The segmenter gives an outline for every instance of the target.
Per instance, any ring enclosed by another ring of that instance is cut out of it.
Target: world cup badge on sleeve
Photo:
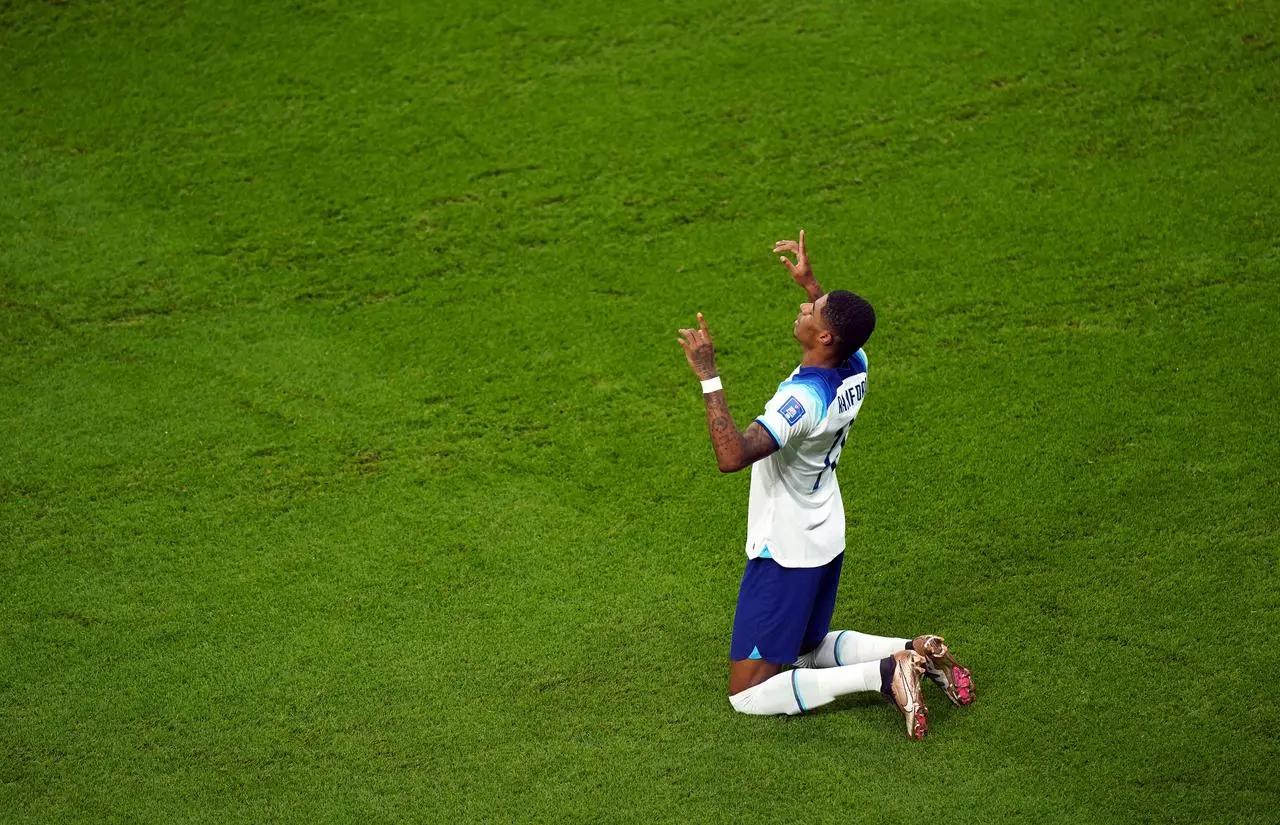
[[[791,396],[780,408],[780,414],[785,418],[789,425],[795,425],[805,413],[805,409],[795,396]]]

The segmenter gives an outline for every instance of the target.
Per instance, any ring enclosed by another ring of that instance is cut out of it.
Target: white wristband
[[[704,394],[708,394],[722,390],[722,383],[719,376],[715,376],[711,378],[701,381],[702,391]]]

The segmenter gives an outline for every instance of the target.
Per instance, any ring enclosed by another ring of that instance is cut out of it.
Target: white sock
[[[826,668],[849,665],[880,660],[904,648],[910,640],[905,638],[883,637],[865,634],[850,630],[829,632],[818,647],[796,660],[797,667],[816,668]]]
[[[729,697],[731,704],[737,712],[754,715],[773,715],[777,714],[796,715],[829,703],[840,696],[856,692],[879,691],[881,686],[880,660],[858,664],[820,669],[800,668],[777,674],[764,682]]]

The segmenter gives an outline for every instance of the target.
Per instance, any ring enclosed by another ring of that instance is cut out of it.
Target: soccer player
[[[975,692],[970,672],[956,661],[939,635],[924,635],[909,639],[830,629],[845,547],[845,516],[836,471],[851,427],[866,397],[868,361],[862,348],[875,328],[875,312],[866,300],[848,291],[825,293],[812,274],[802,229],[797,240],[779,240],[774,247],[785,266],[807,295],[792,328],[802,351],[801,362],[744,432],[735,426],[722,388],[707,322],[699,312],[697,329],[679,329],[679,340],[693,373],[702,383],[710,437],[721,473],[751,467],[746,554],[748,558],[738,597],[730,653],[729,701],[736,711],[755,715],[800,714],[853,692],[880,691],[904,714],[908,737],[921,740],[927,732],[927,708],[921,696],[920,677],[927,674],[957,706],[971,703]]]

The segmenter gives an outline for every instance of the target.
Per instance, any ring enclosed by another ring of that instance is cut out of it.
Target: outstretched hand
[[[791,253],[796,255],[794,263],[784,255],[780,255],[780,260],[787,268],[795,282],[802,286],[806,286],[812,282],[813,276],[805,248],[805,234],[802,228],[799,234],[799,240],[780,240],[775,243],[773,253]]]
[[[688,363],[698,380],[706,380],[718,374],[715,363],[713,342],[706,322],[701,312],[697,314],[699,327],[695,329],[680,329],[678,341],[684,350]]]

